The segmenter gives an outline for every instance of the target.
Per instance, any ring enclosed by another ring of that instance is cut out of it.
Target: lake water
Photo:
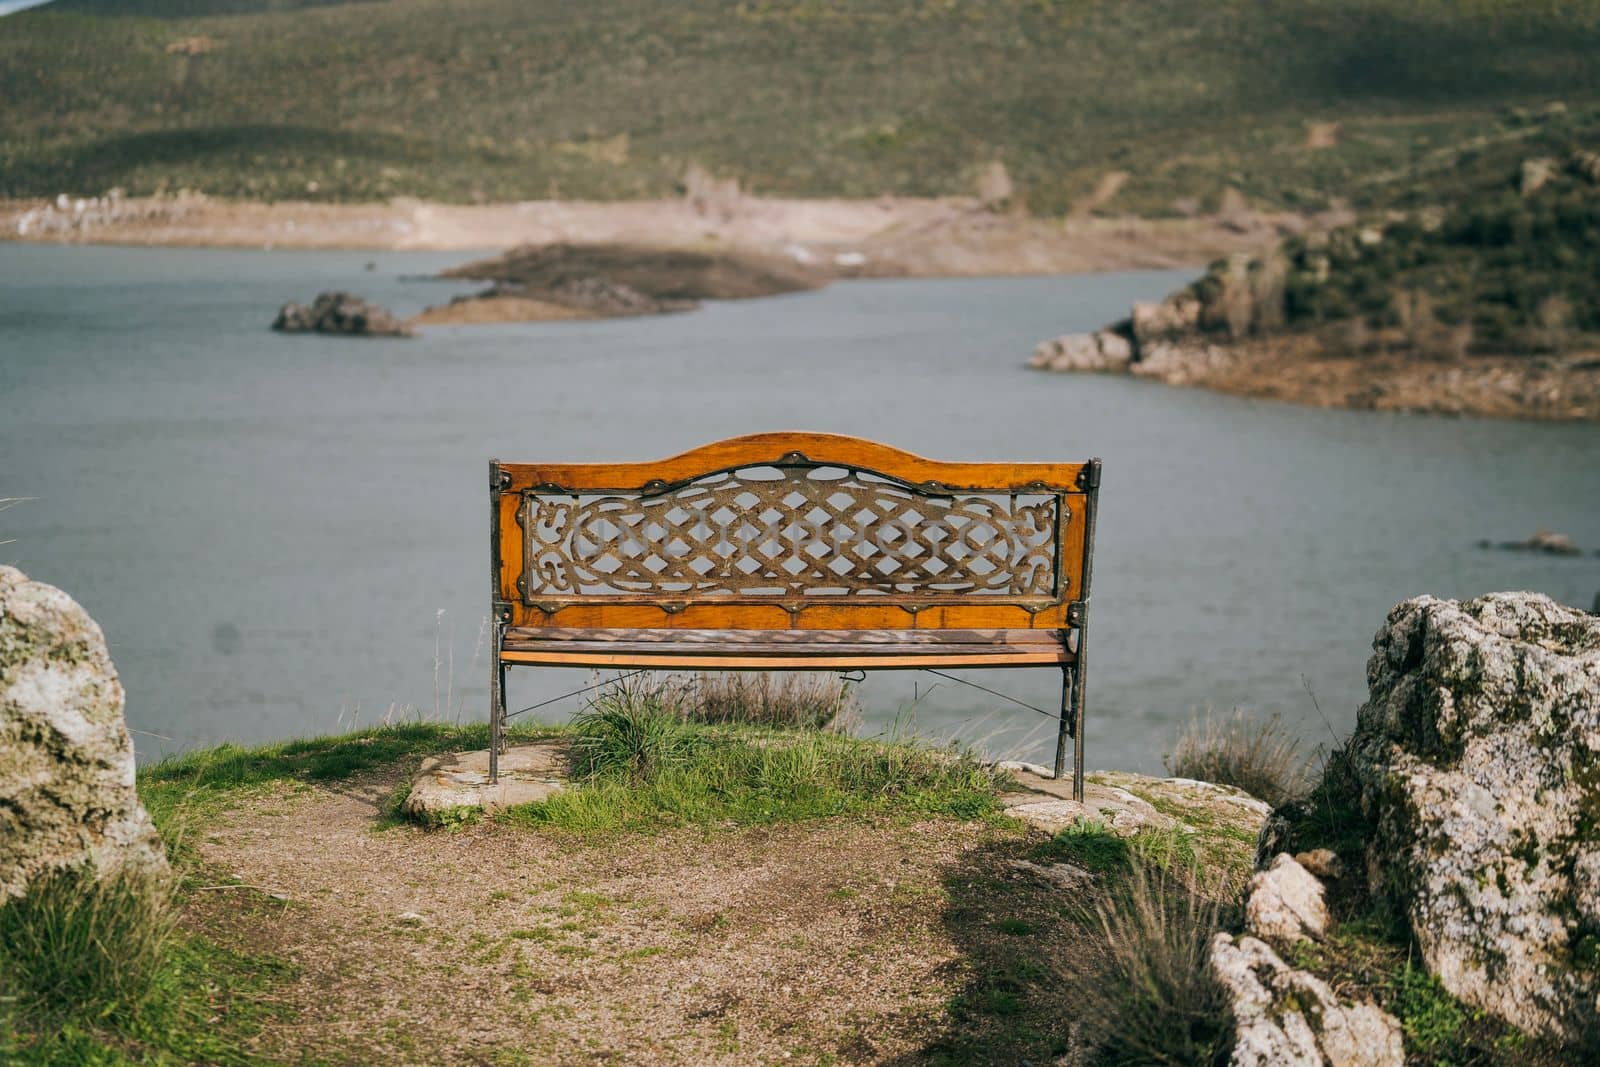
[[[470,258],[457,255],[0,247],[0,497],[31,498],[0,513],[0,559],[70,591],[102,624],[128,692],[128,717],[142,758],[222,739],[268,740],[368,724],[401,707],[447,718],[485,716],[486,459],[650,459],[738,433],[784,428],[852,433],[945,459],[1106,460],[1095,581],[1089,764],[1155,770],[1179,726],[1199,708],[1279,714],[1313,744],[1353,725],[1371,636],[1397,599],[1424,592],[1453,597],[1530,588],[1587,608],[1600,588],[1600,562],[1478,550],[1478,538],[1517,539],[1544,525],[1600,547],[1600,427],[1315,410],[1112,377],[1043,375],[1022,365],[1039,338],[1097,326],[1185,280],[1173,271],[1042,278],[855,282],[777,299],[712,305],[694,314],[610,322],[434,328],[415,341],[280,337],[266,329],[279,303],[347,288],[408,314],[462,290],[455,284],[403,280]],[[1038,716],[924,674],[874,674],[860,691],[873,730],[912,716],[920,732],[984,740],[993,751],[1045,758],[1051,725]],[[1059,676],[1046,670],[969,674],[975,680],[1050,708]],[[583,685],[577,671],[512,671],[513,708]],[[540,713],[560,720],[576,706],[572,700]]]

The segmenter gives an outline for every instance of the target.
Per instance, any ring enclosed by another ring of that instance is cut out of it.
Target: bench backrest
[[[666,627],[756,629],[1064,628],[1074,624],[1074,602],[1087,600],[1098,463],[943,463],[856,438],[814,433],[768,433],[726,440],[653,463],[491,463],[491,534],[495,608],[505,625],[622,628]]]

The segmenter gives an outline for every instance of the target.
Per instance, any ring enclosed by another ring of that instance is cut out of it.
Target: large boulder
[[[282,306],[271,328],[281,332],[314,332],[350,336],[412,336],[412,331],[386,309],[345,292],[324,292],[318,295],[310,308],[292,301]]]
[[[1247,887],[1246,924],[1251,933],[1264,940],[1290,946],[1303,939],[1319,940],[1326,936],[1331,923],[1322,883],[1293,856],[1283,852],[1277,856],[1268,868],[1255,874]]]
[[[0,903],[24,892],[36,877],[58,870],[92,864],[102,873],[128,864],[163,871],[167,863],[156,831],[136,796],[134,752],[123,716],[124,694],[99,627],[70,596],[55,587],[32,581],[15,568],[0,566]]]
[[[1403,908],[1428,970],[1454,995],[1523,1029],[1561,1040],[1587,1042],[1600,1038],[1600,625],[1600,619],[1533,593],[1506,593],[1460,602],[1421,597],[1397,605],[1376,637],[1368,669],[1370,694],[1348,748],[1350,786],[1373,828],[1365,851],[1369,888]]]

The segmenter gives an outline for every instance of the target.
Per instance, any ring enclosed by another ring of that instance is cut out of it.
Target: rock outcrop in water
[[[386,309],[345,292],[322,292],[309,307],[293,302],[283,305],[271,329],[282,332],[311,332],[347,336],[380,336],[403,337],[412,336],[412,331]]]
[[[0,566],[0,903],[23,892],[41,875],[90,863],[103,872],[126,865],[164,870],[166,862],[160,841],[135,792],[134,752],[123,716],[124,694],[99,627],[72,598],[57,588],[30,580],[15,568]]]
[[[1495,548],[1511,551],[1526,551],[1561,556],[1579,556],[1584,551],[1567,535],[1539,528],[1531,537],[1524,541],[1502,542],[1497,543],[1486,540],[1478,542],[1481,548]]]
[[[1370,695],[1320,805],[1360,813],[1366,890],[1404,915],[1425,967],[1455,996],[1520,1028],[1556,1041],[1584,1045],[1600,1040],[1600,648],[1600,619],[1536,594],[1507,592],[1460,602],[1421,597],[1398,604],[1377,636],[1368,669]],[[1262,836],[1263,855],[1291,846],[1315,820],[1315,811],[1291,806],[1276,812]]]

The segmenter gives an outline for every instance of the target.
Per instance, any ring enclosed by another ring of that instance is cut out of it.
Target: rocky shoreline
[[[1401,352],[1351,349],[1327,334],[1309,333],[1228,342],[1191,333],[1140,333],[1125,322],[1091,334],[1067,334],[1041,343],[1028,362],[1035,370],[1129,374],[1174,386],[1196,386],[1242,397],[1258,397],[1324,408],[1565,421],[1600,421],[1600,349],[1530,358],[1505,355],[1476,355],[1446,362],[1420,362]],[[1134,316],[1166,320],[1171,307],[1144,304],[1134,307]]]
[[[1513,174],[1487,172],[1453,202],[1296,234],[1257,256],[1236,252],[1214,262],[1199,279],[1160,302],[1137,304],[1128,318],[1095,333],[1060,336],[1038,346],[1030,365],[1045,370],[1123,372],[1175,385],[1196,385],[1231,393],[1350,408],[1563,420],[1600,420],[1600,287],[1591,268],[1600,234],[1600,165],[1594,152],[1576,150],[1566,159],[1526,158]]]
[[[1347,329],[1328,327],[1232,338],[1204,324],[1223,312],[1207,303],[1192,285],[1160,301],[1135,304],[1129,317],[1093,333],[1064,335],[1041,342],[1028,362],[1032,368],[1051,371],[1121,373],[1177,386],[1198,386],[1236,395],[1288,401],[1312,406],[1395,412],[1585,421],[1600,420],[1600,351],[1587,349],[1534,356],[1458,354],[1449,357],[1420,359],[1393,338],[1369,337],[1353,346]],[[1248,257],[1236,257],[1213,269],[1209,276],[1246,269]]]

